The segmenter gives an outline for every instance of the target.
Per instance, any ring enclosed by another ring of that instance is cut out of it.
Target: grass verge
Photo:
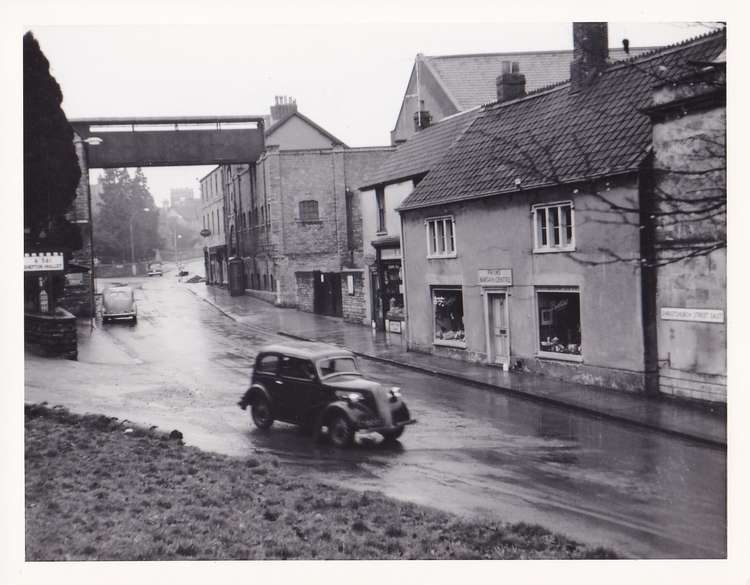
[[[535,525],[470,522],[434,510],[390,499],[376,492],[356,492],[320,483],[306,483],[270,456],[235,458],[205,452],[183,445],[178,432],[169,435],[99,415],[76,416],[61,408],[50,408],[45,405],[25,405],[26,558],[30,561],[53,560],[156,560],[325,559],[541,559],[616,558],[612,550],[591,548]]]

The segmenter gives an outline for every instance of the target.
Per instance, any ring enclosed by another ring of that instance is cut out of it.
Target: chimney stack
[[[414,123],[415,131],[419,131],[424,129],[430,126],[432,118],[430,112],[424,109],[424,101],[420,100],[419,106],[419,110],[414,113]]]
[[[608,31],[606,22],[575,22],[573,26],[573,33],[574,49],[573,60],[570,67],[571,77],[571,84],[570,88],[572,93],[579,92],[592,83],[596,78],[607,66],[608,54]]]
[[[270,107],[271,117],[271,123],[274,123],[288,116],[297,112],[297,107],[296,100],[293,98],[285,96],[275,96],[275,103]]]
[[[526,80],[525,75],[519,72],[519,66],[518,62],[502,61],[502,74],[496,78],[497,96],[497,102],[504,102],[524,97],[526,94],[525,86]]]

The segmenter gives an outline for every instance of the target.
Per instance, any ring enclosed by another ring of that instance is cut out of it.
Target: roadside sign
[[[57,271],[62,271],[64,268],[64,257],[62,252],[42,252],[38,253],[24,253],[24,272]]]

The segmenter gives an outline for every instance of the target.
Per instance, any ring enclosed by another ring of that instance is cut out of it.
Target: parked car
[[[123,285],[108,287],[102,292],[102,319],[105,323],[113,319],[122,318],[130,318],[133,322],[137,322],[137,309],[134,294],[132,287]]]
[[[163,268],[162,263],[158,262],[148,264],[148,277],[155,276],[163,276]]]
[[[359,370],[354,355],[349,351],[326,344],[314,342],[291,342],[263,347],[256,357],[249,387],[238,404],[244,411],[249,406],[252,420],[259,429],[268,429],[277,420],[303,426],[313,431],[316,436],[326,432],[334,446],[343,447],[351,445],[356,431],[378,432],[388,441],[400,438],[406,426],[414,423],[399,388],[366,379]]]

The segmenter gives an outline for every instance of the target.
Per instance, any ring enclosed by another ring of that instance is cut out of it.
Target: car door
[[[284,382],[279,373],[279,367],[281,360],[281,355],[273,353],[267,353],[257,357],[254,375],[255,381],[261,384],[267,391],[271,398],[272,408],[275,418],[282,419],[288,418],[286,402],[286,394],[284,390]]]
[[[323,399],[324,392],[320,385],[312,362],[305,359],[290,357],[284,357],[281,363],[281,371],[284,382],[284,390],[287,396],[291,415],[298,424],[310,423]]]

